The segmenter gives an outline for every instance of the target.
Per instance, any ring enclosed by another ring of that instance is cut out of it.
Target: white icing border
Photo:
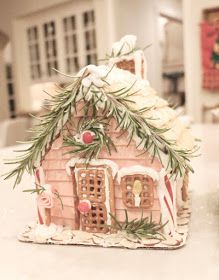
[[[149,167],[145,167],[140,165],[134,165],[136,166],[125,167],[120,169],[118,172],[117,178],[119,183],[121,182],[121,178],[127,175],[142,174],[144,174],[150,176],[153,180],[158,181],[159,179],[159,173],[153,169]]]
[[[110,160],[102,159],[97,159],[99,160],[92,159],[92,160],[88,162],[90,163],[88,164],[96,166],[101,165],[108,165],[112,170],[112,174],[113,178],[115,177],[118,171],[118,165],[114,162]],[[71,167],[73,167],[78,163],[86,163],[86,159],[82,158],[71,158],[66,164],[66,171],[69,176],[71,176]]]

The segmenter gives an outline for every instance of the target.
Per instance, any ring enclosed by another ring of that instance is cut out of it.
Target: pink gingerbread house
[[[35,174],[35,189],[27,190],[37,194],[37,222],[27,227],[18,237],[21,241],[63,244],[80,244],[134,248],[143,247],[168,248],[176,248],[185,244],[189,216],[188,181],[189,172],[193,170],[190,165],[190,157],[194,154],[195,145],[188,129],[180,122],[175,111],[169,107],[167,102],[158,96],[150,86],[146,76],[147,65],[142,50],[136,49],[136,37],[129,34],[114,44],[107,65],[98,66],[88,65],[79,72],[73,80],[72,84],[50,99],[50,110],[42,117],[40,125],[36,129],[36,136],[32,137],[31,145],[15,170],[11,172],[9,176],[17,175],[15,183],[19,183],[24,169]]]

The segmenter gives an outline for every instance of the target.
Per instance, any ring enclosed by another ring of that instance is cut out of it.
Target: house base
[[[35,223],[30,224],[26,226],[22,233],[18,234],[18,240],[22,242],[26,242],[42,244],[67,245],[86,245],[91,246],[114,247],[133,249],[141,248],[148,249],[161,249],[172,250],[180,248],[184,246],[186,242],[188,236],[189,224],[191,213],[191,204],[189,199],[182,209],[178,213],[177,219],[178,229],[176,234],[172,237],[168,235],[162,235],[164,236],[163,240],[160,240],[160,235],[152,239],[145,238],[139,239],[120,231],[114,234],[92,233],[82,231],[78,230],[72,230],[67,227],[58,226],[52,223],[50,226],[42,225]]]

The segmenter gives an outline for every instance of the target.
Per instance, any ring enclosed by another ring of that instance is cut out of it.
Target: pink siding
[[[68,226],[75,229],[75,224],[74,220],[75,216],[73,190],[72,180],[71,176],[68,176],[65,169],[67,161],[74,156],[65,153],[70,149],[62,146],[62,138],[60,137],[53,142],[50,150],[46,155],[42,162],[42,166],[44,170],[46,179],[46,183],[50,184],[58,190],[64,205],[64,209],[62,209],[59,199],[56,201],[53,209],[51,210],[52,222]],[[158,171],[161,169],[161,164],[156,160],[152,163],[149,154],[138,155],[143,152],[138,150],[135,148],[135,144],[133,141],[127,148],[127,135],[119,136],[122,134],[115,131],[115,124],[112,122],[110,133],[118,149],[118,153],[113,152],[111,156],[104,151],[102,151],[99,158],[112,160],[118,164],[119,168],[137,165],[151,167]],[[125,207],[122,201],[121,189],[117,182],[115,182],[115,206],[116,214],[119,220],[123,220]],[[155,199],[153,208],[144,212],[144,215],[150,216],[152,210],[153,219],[159,220],[160,216],[160,207],[156,192],[154,193]],[[127,210],[130,218],[137,218],[141,216],[141,210],[131,210]]]

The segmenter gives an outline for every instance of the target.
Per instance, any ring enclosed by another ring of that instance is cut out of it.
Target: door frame
[[[101,164],[99,165],[92,165],[84,163],[76,163],[74,167],[71,167],[71,171],[72,179],[74,203],[75,211],[75,227],[77,230],[81,230],[80,217],[80,213],[78,210],[79,197],[78,196],[77,175],[77,170],[84,169],[99,169],[104,170],[105,178],[105,180],[108,180],[108,182],[105,186],[105,201],[104,203],[106,208],[107,214],[107,225],[111,225],[113,224],[113,220],[111,218],[110,213],[115,216],[115,198],[114,181],[112,173],[112,170],[110,166]]]

